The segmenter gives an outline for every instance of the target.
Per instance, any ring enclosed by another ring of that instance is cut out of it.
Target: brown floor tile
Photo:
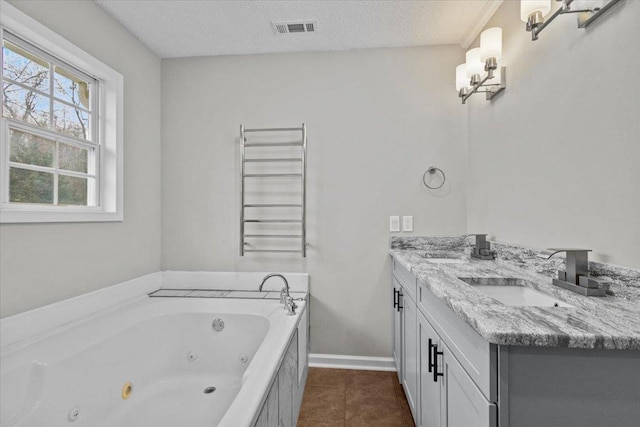
[[[400,406],[402,418],[404,425],[404,426],[408,426],[413,427],[415,426],[414,420],[410,409],[408,404],[405,400],[405,402],[401,402]]]
[[[314,368],[310,368],[300,415],[297,427],[415,427],[408,403],[402,387],[395,372],[345,370]]]
[[[393,387],[393,380],[394,382],[393,372],[371,371],[361,371],[351,370],[347,371],[346,382],[347,386],[353,386],[364,387],[376,385]]]
[[[344,427],[344,421],[336,422],[319,421],[311,420],[300,419],[296,425],[296,427]]]
[[[404,424],[406,426],[414,427],[415,425],[411,411],[402,386],[398,387],[400,388],[396,388],[397,399],[399,403]]]
[[[401,384],[399,379],[395,372],[394,375],[392,379],[394,386],[395,390],[402,389],[402,384]]]
[[[306,386],[300,416],[301,419],[318,421],[334,421],[339,422],[344,420],[345,416],[345,394],[344,389],[328,387]]]
[[[316,386],[329,387],[344,388],[345,384],[347,370],[341,369],[331,369],[313,368],[309,368],[309,372],[307,382],[307,386]]]
[[[345,427],[404,427],[403,423],[402,415],[398,406],[374,405],[364,405],[352,404],[347,406],[346,411]]]
[[[374,382],[369,385],[364,385],[364,386],[352,383],[349,383],[346,388],[346,401],[347,405],[352,404],[379,405],[398,406],[398,400],[396,391],[393,385],[384,381],[382,382]]]

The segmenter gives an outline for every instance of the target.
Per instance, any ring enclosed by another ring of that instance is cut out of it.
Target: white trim
[[[475,22],[475,23],[468,32],[466,36],[462,38],[459,44],[462,48],[467,49],[480,33],[484,27],[488,22],[497,10],[502,4],[504,0],[489,0],[486,4],[478,19]]]
[[[0,24],[12,33],[62,61],[90,75],[98,80],[98,109],[92,113],[97,114],[98,138],[101,148],[98,154],[98,165],[94,175],[99,176],[98,202],[100,209],[81,211],[57,207],[50,210],[39,208],[32,209],[28,206],[0,208],[0,223],[68,222],[105,221],[124,221],[124,192],[123,137],[124,79],[121,74],[17,9],[4,0],[0,0]],[[6,135],[2,135],[0,147],[0,161],[6,162]],[[9,175],[3,175],[0,180],[7,180]],[[2,200],[8,200],[4,191]]]
[[[341,369],[366,370],[383,371],[396,371],[395,363],[392,357],[380,357],[358,356],[323,354],[310,353],[309,356],[309,367]]]

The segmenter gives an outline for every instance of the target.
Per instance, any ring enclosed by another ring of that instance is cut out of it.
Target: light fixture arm
[[[526,26],[527,31],[530,31],[532,35],[532,41],[538,40],[538,35],[552,22],[559,16],[565,14],[574,13],[578,14],[578,28],[585,28],[594,21],[615,4],[621,0],[611,0],[602,7],[600,8],[588,9],[572,10],[571,5],[574,0],[555,0],[563,3],[561,5],[547,20],[544,20],[540,12],[532,13],[529,17]]]
[[[466,104],[466,102],[474,93],[486,93],[486,100],[491,100],[496,95],[506,88],[505,81],[506,67],[501,67],[501,84],[484,84],[495,77],[494,73],[498,66],[495,58],[489,58],[485,63],[485,70],[487,73],[485,77],[480,80],[479,75],[474,75],[471,80],[471,89],[464,88],[459,91],[459,96],[462,100],[462,104]],[[481,89],[487,89],[485,90],[479,90]]]
[[[465,56],[466,62],[456,67],[456,89],[463,105],[474,93],[485,93],[487,100],[491,100],[496,95],[504,90],[506,86],[504,78],[506,67],[499,67],[498,62],[502,57],[502,29],[499,27],[493,27],[484,30],[480,35],[480,47],[474,48],[467,51]],[[496,69],[498,73],[498,79],[496,79]],[[495,79],[493,83],[489,81],[493,79]]]
[[[537,22],[532,16],[529,17],[529,21],[527,23],[527,30],[531,31],[532,37],[532,41],[538,40],[538,34],[552,22],[560,15],[566,13],[570,10],[570,5],[574,0],[557,0],[562,2],[562,4],[548,19],[541,23]]]

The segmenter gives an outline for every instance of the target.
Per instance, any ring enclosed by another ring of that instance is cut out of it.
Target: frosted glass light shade
[[[535,12],[541,12],[543,16],[547,15],[551,9],[551,0],[521,0],[521,20],[527,23],[529,15]]]
[[[483,63],[489,58],[496,58],[496,60],[500,60],[502,56],[502,29],[498,27],[494,27],[486,30],[481,33],[480,48],[480,59]]]
[[[466,56],[466,65],[467,75],[470,79],[475,74],[484,74],[484,63],[480,59],[480,48],[474,48],[467,51]]]
[[[456,91],[460,91],[461,89],[466,88],[470,86],[470,80],[467,75],[466,64],[461,64],[456,67]]]

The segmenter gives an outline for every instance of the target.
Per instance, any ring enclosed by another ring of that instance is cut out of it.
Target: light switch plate
[[[411,216],[403,216],[402,219],[402,230],[406,232],[410,232],[413,231],[413,217]]]
[[[399,232],[400,230],[400,217],[398,216],[390,216],[389,219],[389,228],[390,232]]]

